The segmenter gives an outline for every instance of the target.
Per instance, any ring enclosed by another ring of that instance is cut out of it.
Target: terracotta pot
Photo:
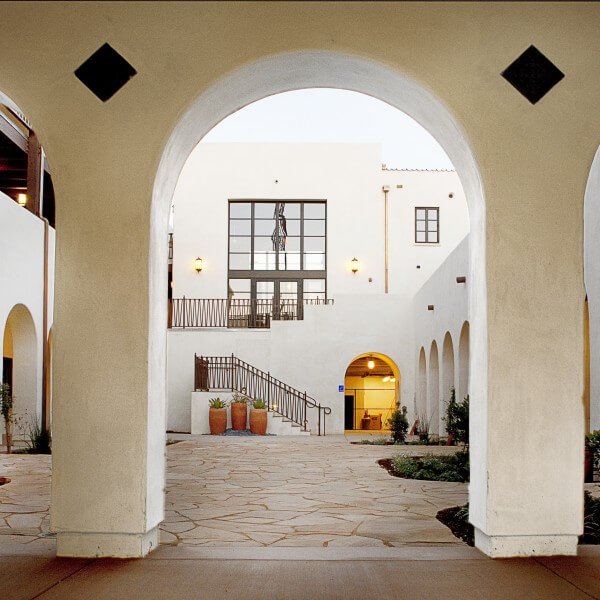
[[[226,429],[227,421],[227,412],[226,408],[214,409],[216,408],[209,408],[209,419],[210,433],[213,435],[219,435],[225,433]]]
[[[253,434],[264,435],[266,434],[267,426],[267,409],[258,409],[250,408],[250,430]]]
[[[584,477],[584,481],[587,483],[593,482],[593,465],[592,454],[590,450],[586,446],[585,451]]]
[[[247,407],[246,403],[232,402],[231,405],[231,410],[232,430],[246,430],[247,426]]]

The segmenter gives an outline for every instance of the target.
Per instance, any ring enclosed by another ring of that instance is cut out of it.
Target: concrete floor
[[[595,548],[586,548],[578,558],[563,558],[491,561],[470,548],[397,548],[352,550],[353,557],[347,557],[348,549],[287,549],[274,556],[271,548],[255,548],[251,558],[244,549],[175,549],[163,546],[146,559],[125,561],[56,559],[50,556],[24,554],[7,556],[0,550],[0,594],[5,600],[55,599],[92,600],[149,599],[190,599],[203,598],[214,600],[225,598],[240,600],[268,599],[285,600],[301,599],[380,600],[395,599],[428,600],[439,598],[446,600],[539,600],[600,598],[600,555]],[[365,554],[365,550],[376,550],[374,555]]]

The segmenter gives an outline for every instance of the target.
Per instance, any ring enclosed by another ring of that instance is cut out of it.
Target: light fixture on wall
[[[367,364],[368,368],[372,370],[373,369],[374,369],[375,364],[373,360],[371,359],[370,359]]]
[[[383,376],[382,382],[384,382],[385,383],[390,381],[390,376],[385,376],[384,378]]]
[[[26,206],[27,200],[27,194],[23,193],[19,193],[17,196],[17,201],[20,206]]]
[[[390,377],[389,381],[393,383],[397,380],[396,379],[395,377]]]
[[[357,258],[353,258],[351,261],[351,270],[353,274],[357,273],[359,269],[359,262]]]
[[[198,274],[202,271],[203,267],[203,262],[202,258],[198,257],[197,257],[194,262],[194,267],[195,269]]]

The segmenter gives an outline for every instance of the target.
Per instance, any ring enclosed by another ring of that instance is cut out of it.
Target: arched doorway
[[[461,330],[459,341],[459,378],[457,394],[457,400],[462,401],[465,396],[469,394],[470,360],[470,331],[469,322],[465,321]]]
[[[428,388],[427,419],[429,423],[429,432],[435,435],[439,435],[439,406],[440,402],[439,385],[439,366],[438,347],[435,339],[431,346],[429,359]]]
[[[427,371],[425,350],[422,346],[419,353],[418,372],[418,379],[417,398],[415,416],[414,414],[415,419],[419,419],[426,413],[427,407]]]
[[[41,388],[41,380],[38,366],[39,360],[37,339],[34,322],[29,309],[21,304],[12,307],[5,324],[3,334],[3,355],[2,382],[11,384],[11,389],[14,399],[13,416],[17,425],[13,433],[15,440],[26,431],[28,427],[34,420],[39,423],[39,416],[41,408],[38,404]]]
[[[362,354],[353,360],[346,369],[344,380],[344,392],[345,408],[344,430],[349,431],[369,431],[382,432],[388,430],[388,421],[392,413],[399,404],[400,374],[398,367],[389,357],[376,353]]]
[[[445,432],[445,425],[444,418],[446,414],[446,409],[450,401],[452,392],[455,384],[455,371],[454,348],[450,332],[446,332],[443,343],[442,354],[442,390],[440,396],[441,403],[440,410],[440,424],[439,422],[440,433]]]

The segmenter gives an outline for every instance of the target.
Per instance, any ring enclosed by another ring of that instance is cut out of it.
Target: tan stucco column
[[[53,455],[51,529],[57,536],[57,553],[62,556],[143,556],[158,545],[158,525],[163,518],[165,426],[163,387],[149,386],[148,309],[148,211],[143,209],[150,196],[151,183],[139,174],[146,172],[148,155],[138,161],[139,147],[117,124],[98,124],[111,141],[101,148],[102,133],[89,124],[87,136],[80,135],[68,169],[56,169],[55,184],[61,195],[57,207],[57,248],[53,417]],[[166,311],[155,321],[166,337]]]

